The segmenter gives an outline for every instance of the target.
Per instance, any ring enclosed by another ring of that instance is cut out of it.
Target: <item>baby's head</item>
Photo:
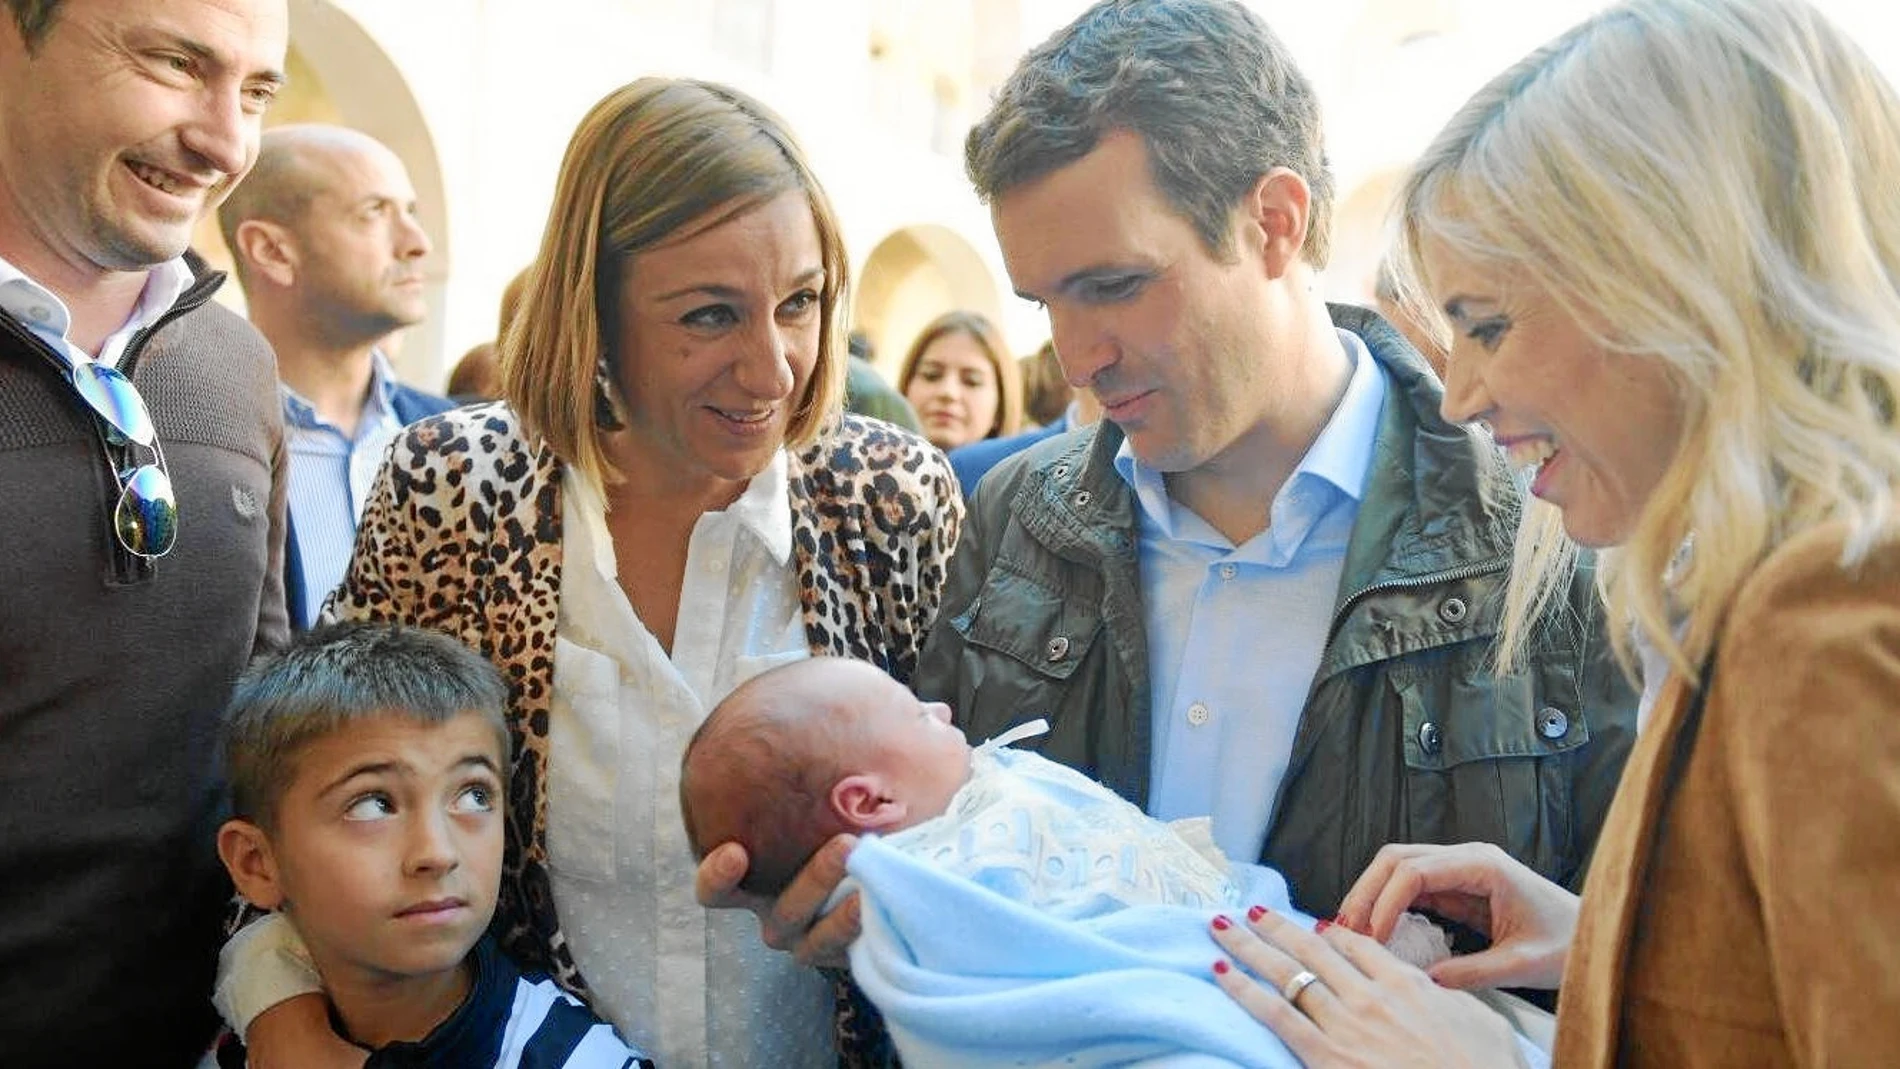
[[[295,922],[327,984],[346,981],[335,970],[386,977],[420,977],[458,966],[486,928],[494,910],[503,851],[503,788],[508,748],[505,685],[486,659],[446,636],[418,628],[343,623],[303,634],[284,652],[253,665],[234,689],[225,730],[226,763],[235,814],[219,831],[219,852],[240,893],[260,907],[283,910]]]
[[[726,841],[738,841],[747,851],[751,863],[741,889],[775,897],[823,844],[839,833],[894,832],[942,814],[969,776],[971,749],[942,703],[924,703],[871,664],[841,658],[817,657],[770,670],[741,685],[714,709],[689,742],[682,764],[681,803],[688,838],[697,858]]]

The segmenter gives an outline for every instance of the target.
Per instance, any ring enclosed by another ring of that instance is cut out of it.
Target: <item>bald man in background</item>
[[[432,246],[416,216],[416,194],[402,161],[385,145],[358,131],[334,125],[300,124],[265,131],[256,168],[218,212],[221,229],[233,256],[252,322],[276,349],[290,459],[289,528],[285,581],[292,625],[307,629],[347,568],[364,503],[388,445],[403,425],[452,407],[448,400],[399,384],[381,347],[393,333],[422,321],[426,314],[423,263]]]

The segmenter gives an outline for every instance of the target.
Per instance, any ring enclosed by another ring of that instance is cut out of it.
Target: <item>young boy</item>
[[[219,854],[242,896],[259,907],[278,910],[296,926],[329,998],[338,1034],[372,1051],[366,1066],[559,1066],[613,1069],[649,1065],[581,1004],[544,978],[524,976],[485,934],[496,905],[504,845],[505,687],[486,659],[443,635],[395,625],[341,624],[307,633],[282,654],[253,666],[235,687],[226,729],[225,751],[236,816],[219,830]]]

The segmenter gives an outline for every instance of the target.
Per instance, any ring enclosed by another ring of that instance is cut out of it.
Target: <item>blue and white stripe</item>
[[[652,1064],[624,1044],[612,1029],[549,979],[532,980],[524,977],[518,979],[513,1003],[496,1068],[507,1069],[651,1069]]]

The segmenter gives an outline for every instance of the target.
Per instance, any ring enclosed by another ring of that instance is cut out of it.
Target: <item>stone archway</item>
[[[933,317],[952,309],[968,309],[1000,323],[1000,304],[995,281],[977,251],[957,233],[937,224],[907,226],[884,237],[865,260],[857,284],[853,324],[867,335],[876,350],[876,365],[893,381],[910,342]]]

